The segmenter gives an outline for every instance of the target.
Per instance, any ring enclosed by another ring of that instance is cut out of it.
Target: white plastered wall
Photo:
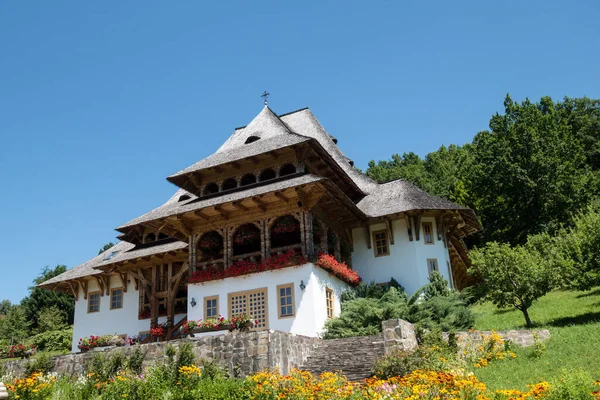
[[[72,352],[79,352],[77,346],[80,338],[87,337],[94,335],[116,334],[120,335],[125,334],[130,337],[139,335],[140,332],[146,332],[150,330],[150,319],[138,320],[139,304],[139,293],[135,288],[134,280],[130,278],[127,291],[123,295],[123,308],[110,310],[110,295],[105,295],[100,297],[100,312],[88,313],[88,300],[84,299],[83,294],[80,289],[78,299],[75,303],[74,330],[73,331]],[[100,290],[96,280],[88,280],[88,293]],[[111,277],[110,288],[122,287],[121,281],[117,275]],[[174,320],[176,324],[185,314],[177,314]],[[166,317],[159,317],[159,323],[166,322]]]
[[[268,328],[285,332],[314,337],[318,336],[322,333],[324,324],[327,318],[326,301],[326,288],[331,288],[335,294],[334,313],[337,317],[340,312],[340,295],[349,285],[310,263],[297,267],[292,267],[221,280],[206,282],[202,284],[188,284],[188,319],[193,320],[204,319],[204,297],[218,296],[218,313],[229,319],[228,296],[231,293],[267,288],[268,316]],[[295,312],[294,317],[278,318],[278,299],[277,285],[293,284]],[[299,287],[302,281],[306,287],[303,292]],[[192,298],[197,302],[193,308],[190,303]]]
[[[406,219],[397,219],[392,221],[392,227],[394,234],[394,244],[390,246],[390,254],[386,256],[375,257],[372,231],[387,229],[385,223],[372,224],[369,228],[369,234],[371,238],[372,248],[368,249],[364,228],[357,228],[352,230],[353,242],[352,265],[362,278],[364,282],[374,281],[378,283],[388,282],[393,276],[406,290],[409,295],[413,293],[428,282],[428,274],[427,259],[436,259],[438,263],[438,269],[445,279],[450,280],[447,264],[449,260],[449,253],[442,240],[437,240],[437,229],[434,217],[423,217],[421,222],[432,222],[434,244],[425,244],[423,230],[421,226],[419,241],[416,241],[415,229],[413,229],[413,241],[409,240]]]

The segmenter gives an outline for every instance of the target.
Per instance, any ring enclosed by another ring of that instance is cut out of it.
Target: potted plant
[[[250,319],[250,317],[246,314],[242,314],[235,316],[230,319],[230,325],[229,330],[232,331],[237,329],[241,332],[247,332],[257,324],[257,322]]]
[[[162,324],[158,324],[153,328],[151,328],[150,332],[150,336],[158,338],[159,340],[163,340],[165,337],[167,333],[167,325],[168,324],[164,323]]]

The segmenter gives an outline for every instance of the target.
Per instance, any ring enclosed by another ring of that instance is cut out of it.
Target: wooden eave
[[[246,198],[188,211],[182,213],[144,222],[124,229],[126,240],[132,235],[142,235],[151,232],[164,232],[174,238],[187,242],[189,236],[197,232],[202,232],[232,224],[240,223],[262,218],[266,212],[274,214],[294,209],[302,208],[311,209],[323,195],[326,190],[321,182],[313,182],[307,184],[274,191]]]

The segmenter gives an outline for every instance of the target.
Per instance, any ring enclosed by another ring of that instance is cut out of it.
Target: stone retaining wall
[[[495,332],[489,331],[480,331],[458,332],[456,334],[457,342],[459,346],[465,346],[470,343],[482,342],[486,338],[494,333],[499,335],[504,342],[508,340],[519,346],[524,347],[530,346],[534,344],[536,334],[539,341],[544,341],[550,338],[550,332],[547,330],[510,330],[508,331],[499,331]],[[383,322],[382,327],[383,331],[385,354],[398,350],[408,351],[414,349],[418,346],[413,324],[403,320],[389,320]],[[446,332],[443,337],[448,340],[448,335]]]
[[[293,368],[302,365],[321,340],[317,338],[306,337],[277,331],[259,331],[246,333],[229,333],[217,336],[207,336],[195,339],[185,339],[174,341],[168,343],[164,342],[138,345],[142,350],[146,351],[145,364],[149,365],[158,360],[163,360],[166,347],[170,344],[175,347],[179,347],[184,343],[191,343],[198,359],[213,359],[232,373],[235,369],[243,375],[255,373],[268,368],[279,368],[282,373],[286,373]],[[85,370],[85,365],[99,352],[92,351],[82,354],[72,354],[54,357],[55,366],[53,371],[62,374],[81,375]],[[5,372],[13,376],[22,376],[27,360],[16,360],[4,363]],[[138,346],[126,346],[109,349],[101,352],[108,355],[119,352],[128,355]]]

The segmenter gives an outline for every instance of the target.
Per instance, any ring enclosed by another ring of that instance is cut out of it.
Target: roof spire
[[[263,97],[264,101],[264,105],[267,106],[268,102],[268,96],[271,94],[269,93],[265,90],[261,96],[259,97]]]

